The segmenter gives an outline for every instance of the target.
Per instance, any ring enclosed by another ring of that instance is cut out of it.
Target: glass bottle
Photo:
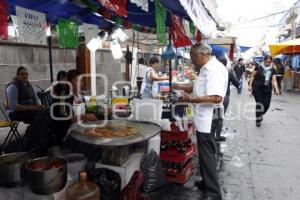
[[[80,180],[79,182],[68,187],[66,191],[66,199],[69,200],[100,200],[100,190],[98,186],[94,183],[87,181],[87,173],[85,172],[81,172],[80,175]]]

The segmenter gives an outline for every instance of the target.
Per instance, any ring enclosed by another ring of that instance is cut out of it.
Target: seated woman
[[[78,76],[81,74],[76,70],[70,70],[67,74],[67,80],[71,84],[60,89],[64,89],[59,94],[55,94],[60,98],[53,98],[53,103],[49,111],[45,112],[33,123],[32,132],[29,143],[31,149],[36,147],[40,147],[40,152],[47,152],[48,148],[54,144],[59,145],[63,144],[63,140],[65,137],[71,124],[78,122],[78,120],[87,121],[93,121],[98,120],[94,114],[84,114],[78,115],[74,114],[72,107],[75,102],[83,101],[78,94],[78,86],[77,88]],[[70,85],[72,86],[70,89]]]
[[[22,121],[28,123],[32,123],[38,111],[44,108],[41,104],[39,99],[38,99],[37,95],[32,86],[28,80],[28,72],[26,68],[21,66],[17,69],[17,73],[15,78],[6,86],[6,95],[8,106],[8,110],[9,116],[12,120],[17,121]]]
[[[76,111],[70,110],[76,104],[85,103],[85,99],[80,96],[79,91],[78,85],[78,76],[81,74],[76,70],[70,70],[67,74],[67,81],[71,83],[72,88],[68,85],[64,86],[60,91],[60,94],[66,94],[59,99],[54,99],[53,103],[54,102],[53,113],[54,116],[51,116],[52,120],[51,127],[51,131],[55,136],[61,140],[65,137],[68,130],[71,124],[79,121],[77,120],[88,121],[93,121],[98,120],[94,114],[80,114],[78,115]],[[70,119],[66,119],[67,116]]]

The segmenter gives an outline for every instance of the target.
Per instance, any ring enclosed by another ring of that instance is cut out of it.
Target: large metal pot
[[[27,161],[31,159],[31,155],[25,152],[17,152],[19,153],[15,153],[5,154],[1,156],[0,157],[0,185],[6,187],[14,187],[22,185],[26,182],[26,177],[25,168],[24,166]]]
[[[33,160],[26,164],[27,177],[30,185],[31,190],[35,193],[40,194],[49,194],[57,192],[64,188],[66,184],[67,180],[67,161],[65,158],[51,157],[41,157],[43,158],[38,158]]]

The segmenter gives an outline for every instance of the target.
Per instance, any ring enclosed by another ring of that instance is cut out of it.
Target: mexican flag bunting
[[[166,10],[161,4],[159,0],[155,0],[155,16],[156,22],[157,34],[157,38],[160,44],[165,45],[169,44],[168,43],[167,41],[166,30],[166,25],[165,23],[167,14]]]
[[[195,36],[196,30],[195,26],[191,21],[190,24],[189,29],[190,27],[190,33],[193,35],[191,36]]]
[[[197,29],[195,38],[197,42],[201,42],[203,38],[202,33]]]
[[[8,15],[7,8],[8,10],[8,5],[6,1],[7,0],[1,0],[0,3],[0,38],[7,40],[8,38],[8,18],[7,20]]]
[[[186,34],[185,30],[183,26],[182,19],[176,15],[172,14],[172,18],[171,31],[171,36],[173,41],[174,47],[179,48],[177,47],[191,46],[192,44],[191,40],[189,38]]]
[[[98,0],[99,3],[106,8],[114,12],[120,16],[125,17],[127,17],[127,11],[126,7],[127,3],[127,0]]]
[[[78,30],[79,26],[78,26],[77,22],[70,20],[63,19],[59,19],[58,21],[58,25],[56,26],[58,34],[59,46],[62,48],[77,48],[77,47],[79,44],[79,37]]]

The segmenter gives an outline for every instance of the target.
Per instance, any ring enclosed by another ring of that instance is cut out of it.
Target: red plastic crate
[[[196,147],[195,148],[195,144],[193,144],[183,153],[179,153],[177,150],[177,149],[170,148],[165,151],[160,151],[160,156],[161,160],[173,162],[179,163],[187,161],[190,158],[194,155]]]
[[[180,141],[184,142],[191,138],[192,134],[193,134],[194,128],[193,124],[189,124],[188,127],[189,128],[188,131],[180,131],[176,125],[175,127],[175,123],[172,123],[171,126],[171,131],[167,131],[163,130],[161,132],[161,137],[162,141]]]
[[[179,172],[176,173],[168,171],[164,172],[166,173],[166,180],[169,182],[178,183],[182,184],[186,183],[190,176],[192,175],[193,171],[193,165],[191,161],[186,165],[186,167],[184,169]]]

